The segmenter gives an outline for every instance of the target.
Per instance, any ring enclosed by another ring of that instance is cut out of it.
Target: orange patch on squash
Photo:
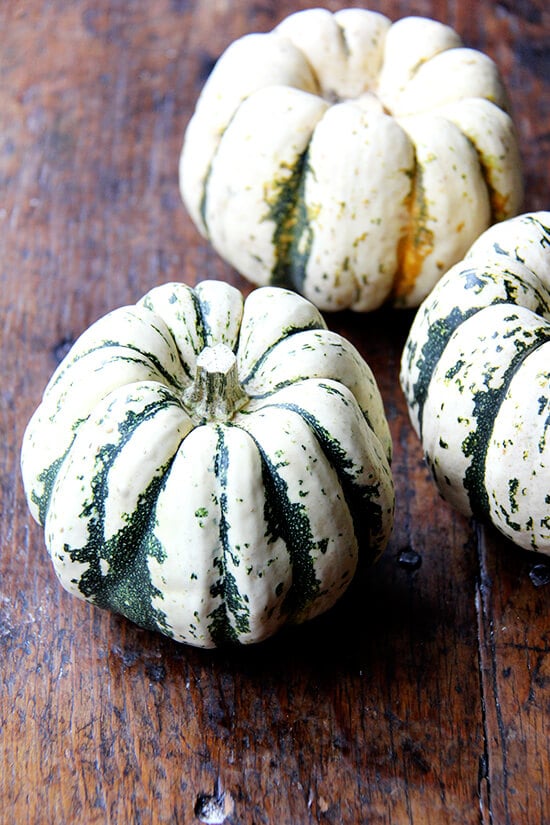
[[[421,169],[417,168],[412,190],[407,197],[407,201],[410,206],[410,223],[407,231],[399,240],[397,248],[397,271],[395,275],[392,293],[395,299],[404,298],[412,291],[421,272],[426,259],[433,250],[434,246],[433,232],[426,227],[427,217],[427,209],[424,197]]]
[[[510,197],[509,195],[504,195],[493,189],[490,193],[491,209],[494,221],[500,221],[505,219],[510,216],[508,204]]]
[[[423,267],[424,261],[433,250],[433,233],[425,228],[420,228],[414,234],[410,233],[400,239],[397,250],[398,260],[398,269],[394,281],[393,294],[397,297],[403,297],[410,293],[414,287]]]

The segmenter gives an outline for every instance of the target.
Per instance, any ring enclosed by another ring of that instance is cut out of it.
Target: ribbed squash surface
[[[279,288],[258,289],[244,303],[240,292],[223,282],[205,281],[194,289],[178,283],[154,288],[137,305],[119,308],[95,323],[78,340],[54,374],[25,433],[22,452],[23,480],[32,514],[44,527],[47,546],[59,579],[69,592],[184,642],[209,648],[226,642],[252,643],[269,636],[285,623],[302,622],[331,607],[350,583],[360,556],[374,560],[384,549],[392,526],[394,497],[390,467],[391,441],[380,395],[369,367],[350,343],[327,328],[317,309],[298,294]]]
[[[284,285],[299,291],[324,310],[373,310],[386,301],[416,307],[442,275],[463,256],[475,239],[492,223],[516,214],[522,201],[522,174],[515,129],[508,111],[507,97],[496,64],[483,53],[463,46],[458,35],[446,25],[415,16],[392,23],[385,15],[362,9],[345,9],[335,13],[315,8],[289,16],[270,33],[247,35],[231,44],[218,61],[201,94],[185,135],[180,164],[180,189],[192,219],[222,257],[254,283]]]
[[[401,379],[414,427],[422,440],[427,460],[442,496],[464,513],[490,522],[515,543],[527,549],[550,552],[550,212],[528,213],[490,228],[475,243],[466,257],[448,272],[417,311],[403,354]]]

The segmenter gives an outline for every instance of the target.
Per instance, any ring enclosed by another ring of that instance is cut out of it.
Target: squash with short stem
[[[244,303],[240,291],[223,282],[203,281],[195,289],[176,283],[153,288],[137,305],[114,310],[83,333],[54,374],[25,433],[22,451],[22,477],[32,515],[44,526],[46,543],[59,579],[67,591],[185,643],[209,648],[227,642],[251,643],[265,638],[285,624],[303,622],[330,608],[350,584],[360,557],[373,561],[384,549],[393,525],[394,493],[390,467],[391,441],[379,391],[370,369],[349,341],[327,329],[319,310],[300,296],[284,289],[268,287],[254,291]]]
[[[401,380],[414,427],[421,439],[429,466],[442,496],[462,512],[490,522],[515,543],[524,548],[550,553],[550,212],[529,213],[489,228],[474,244],[465,259],[449,270],[417,312],[403,353]]]
[[[522,202],[523,184],[517,137],[500,74],[493,60],[480,52],[463,46],[457,33],[443,23],[419,17],[406,17],[392,24],[385,15],[362,9],[344,9],[333,14],[323,9],[310,9],[290,15],[270,33],[246,35],[232,43],[220,58],[203,89],[187,129],[180,160],[180,185],[183,199],[196,226],[224,259],[256,285],[277,284],[295,289],[324,310],[373,310],[388,300],[399,306],[417,306],[442,276],[490,224],[516,214]]]

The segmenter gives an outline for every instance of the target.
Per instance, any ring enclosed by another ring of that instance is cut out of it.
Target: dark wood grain
[[[349,337],[372,365],[383,392],[394,439],[398,510],[395,530],[387,554],[372,571],[362,571],[344,599],[329,615],[250,650],[208,653],[180,646],[70,597],[57,585],[40,533],[28,515],[20,482],[19,451],[24,428],[53,369],[77,335],[105,311],[136,300],[153,285],[175,279],[192,284],[207,277],[224,278],[248,292],[251,288],[200,239],[183,209],[177,187],[177,162],[183,134],[200,88],[218,55],[231,40],[251,30],[268,30],[287,13],[316,3],[212,0],[78,0],[0,4],[0,295],[1,306],[0,455],[2,518],[0,522],[0,821],[2,825],[191,823],[222,820],[230,825],[305,825],[309,823],[541,825],[550,822],[549,769],[550,668],[547,566],[453,512],[436,494],[408,419],[398,383],[399,357],[412,316],[384,310],[362,318],[346,313],[328,318],[331,327]],[[390,0],[369,5],[395,19],[410,13],[437,17],[458,29],[467,44],[491,54],[505,74],[519,129],[527,183],[525,209],[550,208],[550,15],[543,0],[461,2],[457,0]]]

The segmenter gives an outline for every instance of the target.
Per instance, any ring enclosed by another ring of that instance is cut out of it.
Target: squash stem
[[[182,403],[195,423],[203,423],[217,421],[229,421],[238,410],[247,402],[248,398],[239,381],[235,355],[229,347],[222,343],[205,347],[197,358],[195,379],[192,385],[185,390]]]

